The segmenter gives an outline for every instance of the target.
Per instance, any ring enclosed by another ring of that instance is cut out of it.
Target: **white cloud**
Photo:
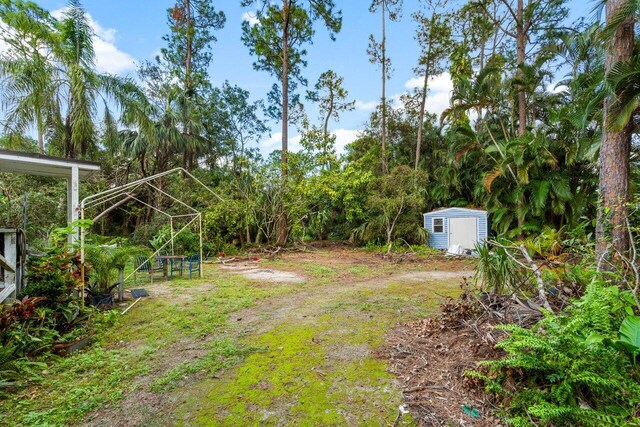
[[[453,88],[453,84],[450,73],[446,72],[430,78],[428,84],[428,88],[429,90],[426,103],[426,110],[431,113],[435,114],[439,116],[443,111],[449,107],[450,103],[450,95]],[[408,89],[414,89],[421,88],[424,83],[424,78],[415,77],[405,82],[405,87]]]
[[[449,92],[453,90],[453,85],[450,74],[447,72],[434,76],[430,77],[428,86],[429,92],[437,93],[442,92]],[[408,80],[404,85],[407,89],[422,88],[424,81],[424,77],[415,77]]]
[[[567,90],[570,89],[565,85],[559,84],[559,82],[549,84],[546,88],[546,91],[553,94],[557,94]]]
[[[336,136],[336,152],[340,154],[344,152],[346,146],[355,140],[359,138],[361,130],[342,129],[337,129],[331,132]]]
[[[133,56],[121,50],[115,45],[117,30],[112,28],[104,28],[87,13],[89,24],[94,32],[93,41],[95,56],[95,62],[97,71],[105,73],[116,74],[121,74],[136,69],[136,62]],[[57,19],[61,19],[66,9],[66,7],[52,12],[52,15]]]
[[[268,154],[275,150],[281,149],[282,145],[282,132],[278,132],[271,135],[269,139],[260,142],[259,146],[262,152]],[[298,151],[303,147],[300,145],[301,135],[297,135],[293,137],[290,137],[288,143],[288,147],[290,151]]]
[[[366,101],[356,100],[355,104],[355,108],[359,110],[368,111],[372,111],[375,109],[379,102],[377,101]]]
[[[251,27],[255,25],[259,22],[255,12],[244,12],[242,15],[242,21],[247,21]]]
[[[403,107],[402,97],[403,93],[398,93],[388,96],[388,101],[393,109],[399,109]]]
[[[358,138],[361,132],[360,130],[342,129],[343,128],[330,131],[336,138],[336,151],[340,154],[344,152],[346,146]],[[263,154],[268,154],[276,150],[281,150],[282,135],[281,131],[273,134],[267,139],[260,142],[259,147]],[[290,151],[295,152],[302,150],[301,139],[301,135],[295,135],[297,136],[290,137],[288,147]]]
[[[435,114],[439,116],[443,111],[449,107],[450,101],[450,95],[453,88],[453,84],[449,73],[447,72],[429,78],[428,94],[426,106],[426,110],[431,113]],[[379,103],[379,101],[370,101],[368,102],[357,100],[355,104],[356,108],[365,111],[373,111]],[[389,94],[388,99],[393,109],[402,108],[403,104],[401,100],[402,95],[408,92]],[[410,90],[422,88],[424,80],[424,78],[416,77],[408,80],[404,83],[405,88]]]

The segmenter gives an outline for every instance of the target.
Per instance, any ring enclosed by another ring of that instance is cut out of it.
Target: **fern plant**
[[[503,325],[499,327],[509,333],[508,337],[497,345],[507,353],[503,359],[482,362],[488,369],[488,373],[472,372],[466,374],[485,380],[487,391],[502,399],[510,423],[515,426],[573,426],[640,425],[640,370],[630,355],[611,345],[607,345],[606,340],[616,340],[621,325],[634,306],[629,294],[614,286],[606,286],[592,281],[583,297],[560,315],[549,314],[530,330],[514,325]]]

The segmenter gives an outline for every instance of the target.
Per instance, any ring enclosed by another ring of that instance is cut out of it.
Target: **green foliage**
[[[67,243],[67,236],[83,223],[79,222],[70,226],[52,231],[50,237],[50,245],[43,256],[30,258],[25,286],[18,295],[20,299],[11,306],[0,306],[0,387],[23,385],[38,379],[37,371],[42,368],[40,364],[27,359],[47,353],[53,349],[54,344],[70,342],[86,334],[89,327],[92,313],[90,309],[82,307],[79,300],[72,296],[72,292],[80,283],[79,255]]]
[[[483,290],[500,294],[512,293],[522,285],[523,274],[514,260],[507,254],[506,250],[500,247],[493,247],[489,244],[476,244],[476,250],[479,257],[479,261],[474,274],[474,280],[476,284],[481,286]]]
[[[605,344],[629,354],[635,366],[639,355],[640,355],[640,316],[630,315],[623,320],[619,330],[619,338],[615,340],[597,335],[589,337],[596,341],[601,341]]]
[[[206,240],[209,247],[217,251],[223,251],[227,244],[239,243],[236,239],[248,228],[255,225],[255,223],[246,211],[246,204],[241,200],[233,199],[222,203],[218,203],[212,206],[204,213],[203,226],[206,231]]]
[[[474,373],[486,381],[488,391],[504,399],[510,421],[513,425],[524,426],[542,425],[570,426],[635,425],[640,422],[640,371],[629,356],[606,342],[618,339],[618,328],[622,339],[632,339],[638,332],[634,317],[624,317],[634,306],[630,293],[622,291],[616,286],[606,286],[595,281],[588,288],[583,297],[576,301],[564,312],[557,315],[549,314],[530,330],[513,325],[500,326],[510,335],[497,345],[506,352],[506,356],[497,360],[482,362],[489,370],[487,375]]]
[[[424,189],[417,184],[424,181],[424,174],[420,171],[415,171],[407,167],[400,166],[393,169],[390,174],[382,176],[372,181],[369,190],[369,198],[367,203],[375,220],[383,230],[385,241],[388,246],[388,253],[391,249],[394,239],[406,236],[413,241],[426,241],[426,235],[416,217],[419,217],[419,210],[423,205]],[[410,222],[408,226],[403,230],[406,234],[400,235],[396,230],[402,227],[402,220],[408,217]]]
[[[185,228],[180,234],[174,234],[174,241],[173,247],[175,252],[181,254],[189,256],[194,254],[199,253],[199,234]],[[171,226],[166,224],[159,228],[149,243],[155,250],[159,250],[162,247],[164,251],[169,251],[171,248],[171,244],[165,244],[171,241]],[[179,230],[174,229],[174,233],[175,233]]]
[[[629,345],[632,350],[632,356],[635,360],[636,356],[640,355],[640,316],[630,316],[625,318],[621,324],[619,333],[620,335],[620,340],[624,342]]]
[[[110,293],[114,287],[118,284],[117,279],[118,271],[124,269],[129,261],[135,256],[147,253],[148,251],[142,248],[127,246],[122,246],[117,243],[105,244],[99,244],[93,243],[85,246],[85,254],[87,263],[90,267],[89,282],[89,292],[94,295],[102,295]]]

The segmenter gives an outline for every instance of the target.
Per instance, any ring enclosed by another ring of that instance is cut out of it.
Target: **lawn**
[[[249,265],[235,264],[229,267],[209,263],[202,279],[169,281],[143,285],[152,294],[125,315],[109,315],[90,348],[71,357],[46,360],[47,368],[35,367],[41,380],[0,403],[0,422],[4,425],[141,425],[251,425],[255,424],[336,425],[375,425],[394,423],[401,400],[401,392],[382,359],[376,358],[375,351],[384,341],[385,333],[398,323],[429,315],[444,296],[457,294],[461,275],[469,275],[471,263],[424,256],[416,262],[395,264],[368,252],[346,249],[335,249],[291,254]],[[401,423],[410,425],[412,420],[403,416]]]

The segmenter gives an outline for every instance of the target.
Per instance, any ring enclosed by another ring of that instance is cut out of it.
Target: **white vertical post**
[[[67,199],[68,221],[68,225],[78,220],[79,212],[79,171],[78,166],[71,166],[71,174],[67,181]],[[78,240],[78,231],[69,235],[69,243],[72,243]]]
[[[175,255],[174,252],[174,234],[173,221],[173,217],[170,217],[171,236],[171,254],[172,256]]]
[[[198,216],[199,220],[199,235],[200,255],[200,278],[203,278],[203,265],[204,261],[203,256],[203,248],[202,227],[202,215],[200,212]]]

